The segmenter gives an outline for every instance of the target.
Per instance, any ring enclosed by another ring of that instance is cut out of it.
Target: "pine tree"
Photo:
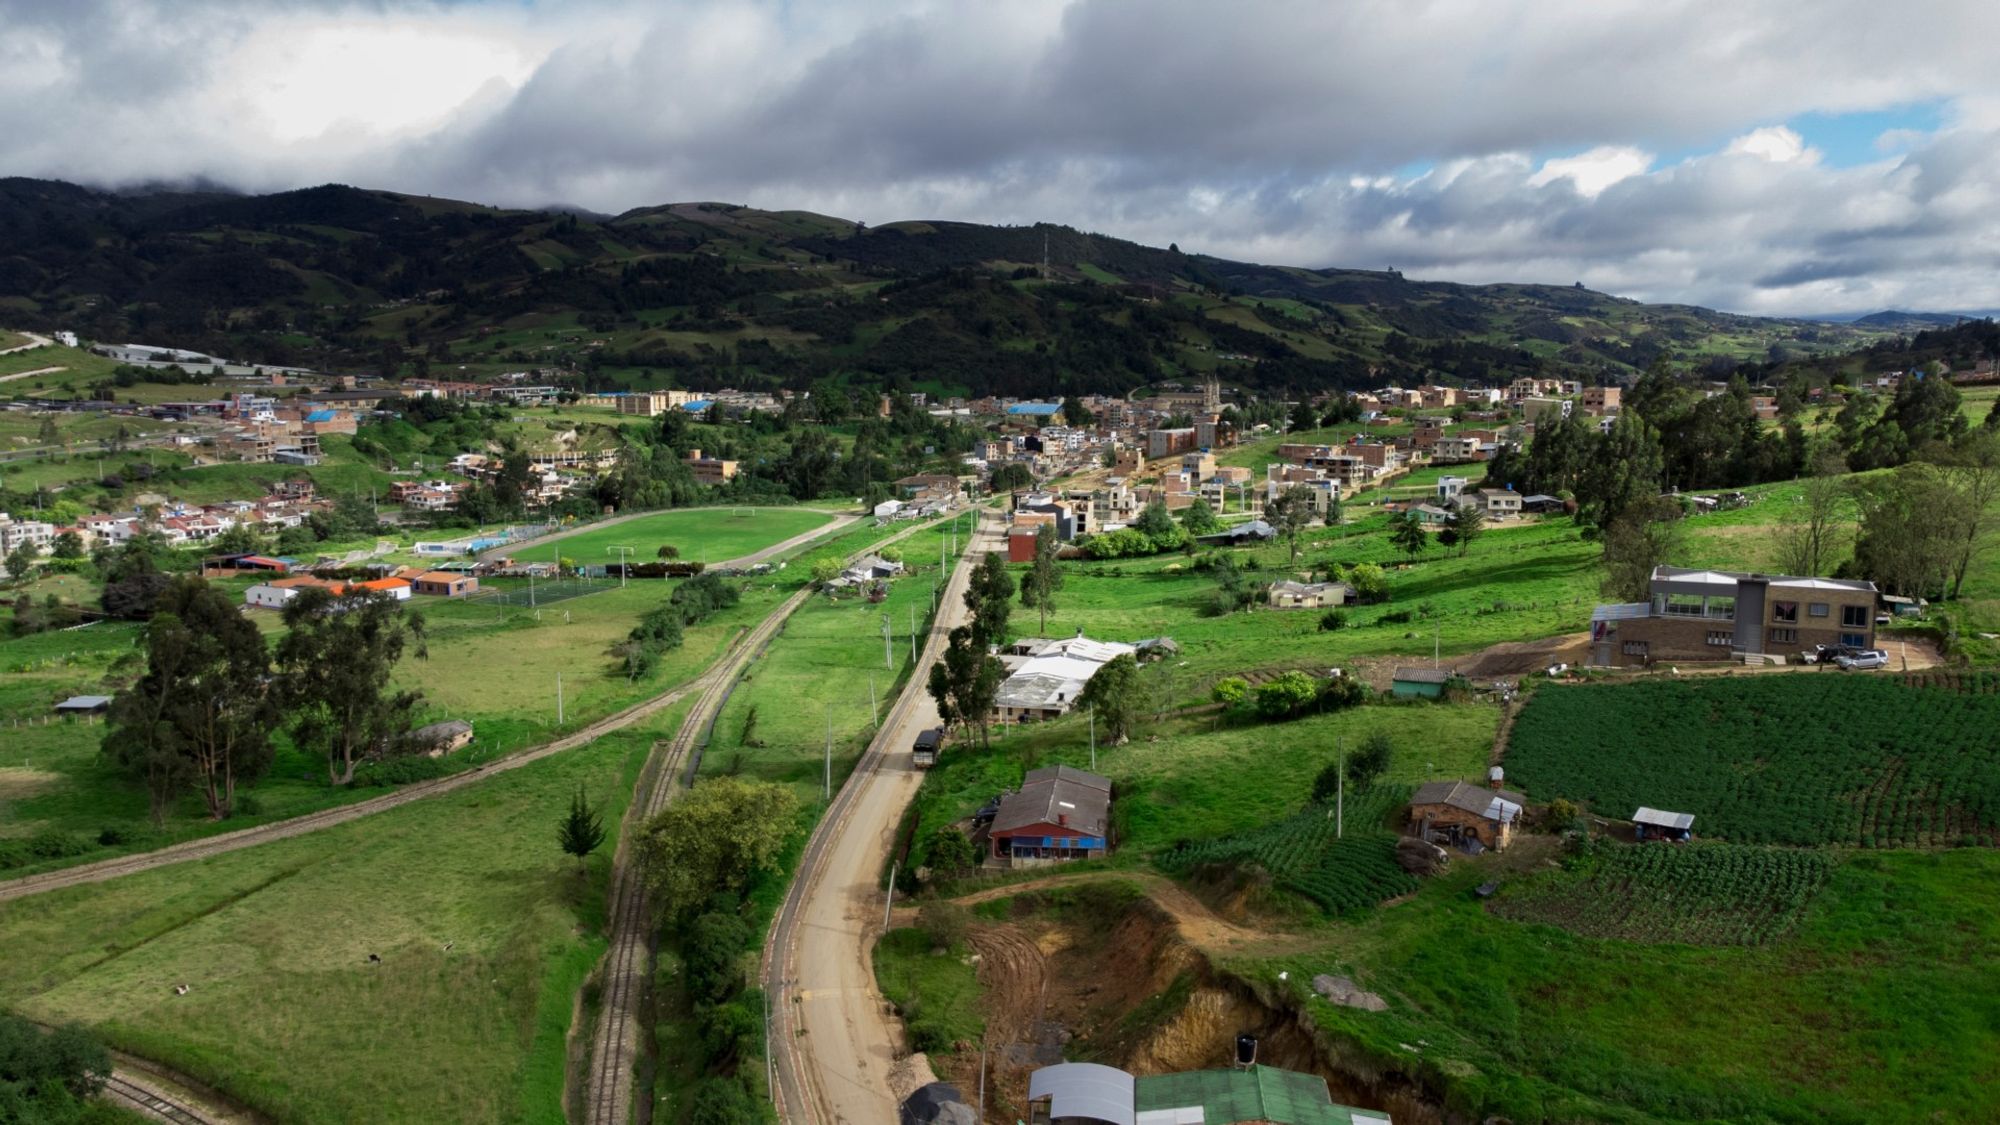
[[[589,805],[580,786],[573,796],[568,812],[559,827],[558,840],[563,851],[577,858],[579,878],[584,874],[584,861],[604,841],[605,833],[600,814]]]

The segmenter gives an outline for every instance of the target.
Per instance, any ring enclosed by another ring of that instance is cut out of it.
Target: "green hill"
[[[1274,390],[1361,386],[1393,378],[1508,379],[1525,373],[1595,378],[1641,369],[1661,358],[1769,361],[1844,351],[1882,336],[1880,329],[1737,316],[1694,307],[1649,305],[1573,287],[1423,283],[1389,271],[1258,266],[1047,225],[1004,227],[952,222],[904,222],[875,227],[802,211],[764,211],[722,203],[672,203],[605,218],[568,211],[525,211],[334,185],[257,197],[208,192],[108,193],[52,181],[3,179],[0,198],[0,320],[19,327],[70,328],[96,340],[166,342],[250,362],[370,372],[489,374],[528,366],[576,368],[591,385],[804,386],[827,377],[898,381],[942,391],[1028,395],[1083,389],[1125,390],[1211,371],[1229,383]]]

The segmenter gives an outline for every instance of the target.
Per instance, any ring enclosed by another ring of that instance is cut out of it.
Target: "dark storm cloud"
[[[0,168],[111,183],[205,174],[259,190],[336,179],[513,204],[571,202],[605,210],[697,197],[812,209],[876,222],[917,216],[1021,223],[1045,218],[1187,249],[1297,264],[1395,265],[1415,274],[1470,280],[1578,281],[1650,299],[1682,299],[1755,311],[1832,311],[1892,303],[1953,307],[2000,305],[2000,288],[1983,267],[2000,241],[1999,101],[1983,78],[2000,66],[2000,5],[1902,3],[1887,35],[1878,3],[1552,3],[1547,0],[1230,4],[1169,0],[1032,0],[1003,4],[784,4],[726,0],[668,5],[365,4],[0,0]],[[1830,168],[1795,134],[1771,128],[1794,116],[1922,103],[1944,104],[1947,127],[1877,165]],[[1706,153],[1664,162],[1655,152]]]

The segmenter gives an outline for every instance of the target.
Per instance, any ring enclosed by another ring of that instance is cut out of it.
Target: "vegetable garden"
[[[1835,864],[1825,853],[1809,850],[1725,844],[1700,844],[1686,847],[1664,845],[1612,846],[1583,871],[1545,875],[1502,895],[1492,904],[1493,913],[1518,921],[1552,924],[1587,937],[1707,945],[1759,945],[1788,936],[1826,883]]]
[[[1537,801],[1566,797],[1608,817],[1626,817],[1642,805],[1694,814],[1696,834],[1743,843],[1885,847],[2000,844],[2000,677],[1990,673],[1963,674],[1941,684],[1827,672],[1810,674],[1647,681],[1622,685],[1548,686],[1538,691],[1516,719],[1506,758],[1507,775]]]
[[[1269,873],[1278,887],[1304,896],[1333,917],[1362,911],[1390,898],[1416,890],[1419,882],[1396,863],[1396,835],[1383,827],[1393,809],[1401,807],[1408,791],[1399,787],[1378,787],[1372,794],[1347,802],[1345,836],[1336,836],[1337,822],[1330,807],[1314,805],[1291,817],[1260,828],[1211,841],[1177,846],[1160,857],[1159,865],[1173,874],[1186,874],[1200,867],[1257,865]]]

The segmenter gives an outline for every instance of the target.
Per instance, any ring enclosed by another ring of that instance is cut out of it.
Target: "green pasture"
[[[40,1019],[84,1022],[115,1044],[206,1081],[279,1120],[341,1122],[364,1120],[561,1122],[565,1041],[573,998],[603,949],[601,930],[610,847],[599,848],[583,872],[555,846],[556,822],[579,787],[615,826],[649,747],[671,734],[686,705],[583,747],[461,790],[308,836],[11,903],[0,915],[0,938],[13,952],[0,967],[0,1003]]]

